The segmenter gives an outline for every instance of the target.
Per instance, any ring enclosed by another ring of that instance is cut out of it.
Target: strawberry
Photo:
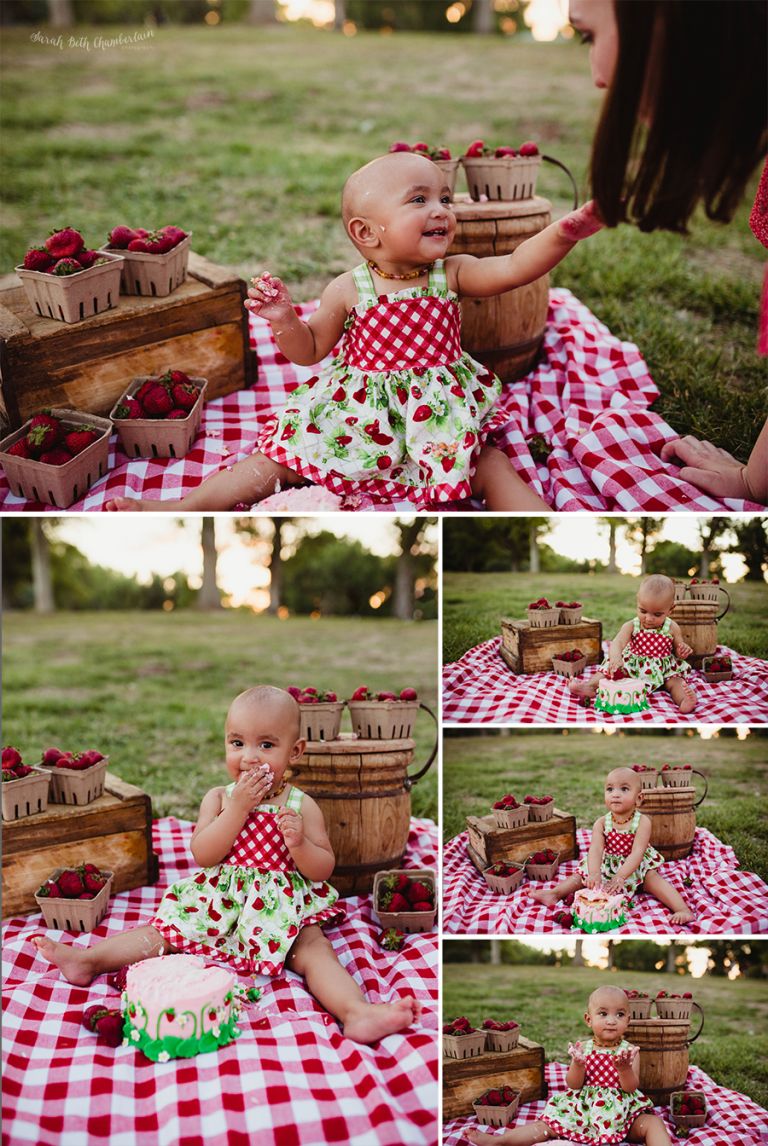
[[[43,411],[31,419],[27,433],[27,442],[35,457],[50,449],[61,441],[63,436],[63,429],[59,420],[48,411]]]
[[[16,748],[10,746],[2,747],[2,767],[5,769],[13,769],[22,764],[22,756]]]
[[[428,420],[432,415],[432,411],[429,405],[421,404],[415,410],[412,416],[415,422],[422,422]]]
[[[535,156],[539,154],[539,150],[537,144],[532,141],[526,141],[519,147],[519,154],[524,157]]]
[[[395,928],[389,928],[380,932],[378,938],[379,945],[385,950],[396,951],[401,950],[405,943],[405,933]]]
[[[268,942],[268,947],[269,951],[273,954],[280,950],[280,942],[275,939],[269,939]]]
[[[53,880],[47,880],[38,890],[36,894],[42,898],[63,898],[63,894],[57,882]]]
[[[389,691],[380,691],[377,695],[376,699],[381,702],[392,701],[399,699],[393,692]]]
[[[434,904],[425,900],[417,902],[411,904],[411,909],[415,912],[432,912]]]
[[[447,148],[437,148],[431,156],[435,160],[451,160],[451,151]]]
[[[129,242],[126,249],[132,252],[149,253],[149,249],[147,245],[147,239],[144,237],[136,237]]]
[[[412,909],[410,902],[401,893],[397,892],[392,897],[390,904],[387,910],[394,913],[407,912],[411,911]]]
[[[170,239],[173,247],[179,244],[182,240],[186,238],[188,233],[178,227],[172,225],[168,225],[159,229],[158,234]]]
[[[190,411],[194,406],[200,392],[198,388],[193,384],[189,382],[180,381],[172,384],[171,395],[175,405],[183,410]]]
[[[26,438],[22,437],[12,444],[6,451],[9,455],[26,459],[34,458],[32,450]]]
[[[107,882],[107,877],[88,872],[84,878],[84,885],[87,892],[97,893],[101,891]]]
[[[369,693],[368,686],[362,685],[357,688],[352,695],[351,700],[354,701],[362,701],[368,699]]]
[[[31,774],[33,770],[31,767],[21,764],[14,769],[15,778],[22,778],[26,776]]]
[[[129,243],[138,237],[138,233],[131,228],[122,225],[114,228],[109,234],[107,240],[107,245],[112,248],[121,249],[127,248]]]
[[[302,690],[297,686],[290,685],[292,686],[287,686],[286,690],[294,699],[298,700],[302,693]]]
[[[49,766],[55,764],[63,753],[57,747],[51,747],[44,750],[41,756],[41,764]]]
[[[99,438],[100,432],[94,429],[86,427],[83,427],[76,430],[68,432],[64,438],[64,444],[73,456],[77,455]]]
[[[390,468],[392,464],[392,459],[385,455],[380,455],[376,460],[376,465],[379,470],[384,470]]]
[[[89,1007],[83,1012],[82,1023],[88,1030],[95,1032],[96,1028],[96,1020],[109,1014],[111,1010],[101,1004],[97,1004]]]
[[[60,230],[53,231],[45,243],[45,249],[52,257],[59,260],[76,256],[85,246],[82,235],[76,230],[70,227],[66,227]]]
[[[166,417],[166,420],[181,420],[189,417],[189,411],[181,408],[175,408],[170,411]]]
[[[80,900],[91,900],[95,898],[97,893],[90,891],[83,891],[77,898]]]
[[[412,149],[408,143],[401,141],[394,141],[388,149],[389,153],[407,152],[411,152]]]
[[[96,750],[89,750],[79,754],[79,760],[84,763],[87,768],[103,760],[104,756]],[[87,871],[90,865],[86,865],[86,869]],[[97,871],[99,869],[93,869]]]
[[[492,1089],[487,1092],[488,1103],[491,1105],[498,1105],[502,1104],[503,1100],[500,1092],[496,1089]]]
[[[507,157],[516,157],[518,153],[513,147],[506,146],[497,147],[494,153],[494,157],[498,158]]]
[[[428,155],[430,150],[429,145],[421,140],[413,145],[412,150],[415,153]]]
[[[160,418],[168,414],[173,407],[173,401],[167,390],[160,383],[155,383],[155,385],[149,389],[143,400],[144,409],[146,414],[151,418]]]
[[[83,268],[76,258],[63,258],[58,260],[48,273],[61,277],[68,276],[81,272]]]
[[[46,272],[53,264],[55,260],[44,247],[31,247],[26,253],[22,264],[25,269],[41,272]]]
[[[145,416],[143,408],[139,401],[134,397],[128,396],[116,407],[114,417],[122,419],[124,418],[131,419],[143,418]]]
[[[57,882],[63,898],[77,898],[84,890],[83,882],[78,872],[72,869],[67,869],[59,875]]]
[[[2,780],[3,782],[15,780],[19,778],[16,773],[16,772],[11,769],[2,769]]]
[[[466,157],[475,158],[482,157],[485,151],[485,145],[484,141],[479,139],[472,142],[467,149],[465,153]]]
[[[70,452],[62,446],[57,446],[49,450],[42,453],[38,460],[42,463],[57,466],[66,464],[73,459]]]
[[[433,892],[431,888],[419,881],[414,881],[408,889],[408,899],[412,904],[418,901],[425,901],[429,902],[431,907],[431,902],[433,898]]]
[[[118,1047],[122,1045],[123,1037],[123,1018],[120,1010],[110,1010],[106,1015],[96,1020],[95,1026],[100,1042],[112,1047]]]
[[[77,259],[82,269],[87,269],[91,267],[102,257],[98,251],[91,249],[81,251],[77,256]]]

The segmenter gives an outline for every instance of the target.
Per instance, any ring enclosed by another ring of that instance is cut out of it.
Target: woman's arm
[[[269,321],[273,334],[281,352],[292,362],[299,365],[311,365],[323,359],[338,342],[343,332],[350,302],[349,287],[351,276],[348,272],[331,282],[322,294],[319,307],[305,323],[298,317],[287,289],[281,280],[266,274],[257,279],[249,289],[245,308]]]
[[[587,868],[588,872],[587,887],[592,888],[601,884],[601,868],[605,845],[604,832],[604,818],[600,817],[594,824],[587,859]]]
[[[689,435],[664,443],[659,456],[665,461],[681,463],[679,477],[715,497],[744,499],[768,506],[768,420],[763,427],[746,465],[740,462],[725,450],[707,441],[701,441]]]
[[[301,814],[287,808],[281,808],[278,814],[278,824],[290,853],[299,872],[312,882],[326,880],[332,874],[335,864],[335,857],[326,830],[323,815],[318,805],[305,794],[301,806]]]

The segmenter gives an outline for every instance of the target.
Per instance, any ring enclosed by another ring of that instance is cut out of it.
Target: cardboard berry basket
[[[693,999],[657,997],[654,1001],[658,1018],[664,1019],[689,1020],[694,1004]]]
[[[26,269],[21,265],[14,268],[21,281],[30,306],[38,315],[71,324],[76,323],[117,306],[120,292],[120,280],[123,257],[119,254],[100,252],[108,261],[69,275],[54,275],[43,272]]]
[[[684,582],[676,579],[674,580],[675,598],[675,605],[685,600],[687,592],[688,586],[687,582]]]
[[[560,610],[553,607],[551,608],[531,609],[527,609],[527,616],[530,627],[535,628],[548,628],[557,626],[559,623]]]
[[[659,775],[661,776],[663,787],[678,788],[691,786],[692,780],[694,774],[702,775],[691,768],[687,769],[676,767],[664,770],[660,770]]]
[[[345,701],[333,702],[323,701],[315,704],[300,704],[300,738],[310,742],[333,741],[338,738],[341,724],[342,716],[345,705]]]
[[[490,868],[486,869],[482,872],[484,878],[489,888],[497,894],[508,895],[519,887],[523,880],[525,872],[525,864],[513,864],[517,869],[517,871],[508,876],[500,876],[493,873]],[[510,863],[512,861],[503,861]]]
[[[490,1052],[499,1053],[507,1053],[514,1049],[518,1044],[520,1036],[520,1028],[519,1026],[511,1030],[499,1031],[491,1029],[486,1029],[486,1050]]]
[[[355,701],[349,700],[348,705],[354,731],[358,738],[372,740],[406,739],[411,738],[419,708],[427,708],[417,700],[409,701]]]
[[[443,1052],[445,1057],[462,1060],[479,1056],[483,1054],[486,1046],[486,1031],[473,1031],[472,1033],[461,1035],[443,1034]]]
[[[525,862],[525,869],[529,879],[544,882],[550,881],[556,876],[560,863],[560,853],[557,853],[555,860],[547,864],[537,864],[532,862],[530,858]]]
[[[733,679],[734,674],[732,669],[721,672],[713,672],[709,670],[709,665],[715,661],[723,658],[716,655],[702,657],[701,670],[704,680],[710,683],[714,683]]]
[[[63,465],[53,465],[29,458],[17,457],[7,452],[10,446],[27,435],[31,419],[0,441],[0,460],[11,490],[16,496],[64,508],[83,498],[88,489],[108,471],[109,439],[113,424],[106,419],[66,408],[53,408],[50,413],[64,421],[66,429],[91,428],[101,431],[100,437]]]
[[[410,935],[434,930],[437,911],[437,883],[435,869],[391,869],[377,872],[374,877],[373,888],[373,910],[379,920],[382,929],[394,928]],[[379,893],[383,880],[388,876],[404,874],[410,879],[425,881],[432,887],[434,902],[433,910],[418,912],[394,912],[378,909]]]
[[[124,295],[139,295],[155,297],[165,297],[178,288],[186,279],[192,231],[185,238],[169,251],[162,254],[155,254],[105,246],[99,248],[100,253],[108,255],[120,255],[123,261],[120,279],[120,293]]]
[[[524,804],[516,808],[508,808],[504,809],[492,808],[491,812],[495,822],[496,827],[507,830],[521,827],[528,823],[529,819],[529,806]]]
[[[558,675],[571,679],[582,674],[587,664],[587,658],[584,656],[574,661],[566,661],[561,659],[556,655],[552,657],[552,663],[553,671]]]
[[[511,1103],[504,1105],[496,1105],[484,1104],[474,1100],[472,1104],[476,1119],[479,1123],[496,1127],[505,1127],[509,1125],[516,1115],[520,1099],[520,1093],[518,1092]]]
[[[706,1096],[703,1091],[686,1090],[682,1091],[673,1091],[670,1097],[670,1113],[676,1129],[683,1127],[690,1129],[703,1126],[706,1122],[708,1111]],[[680,1104],[687,1098],[696,1097],[703,1101],[704,1109],[701,1114],[681,1114],[676,1112]]]
[[[655,789],[657,786],[659,771],[654,768],[648,768],[646,771],[637,773],[641,781],[641,790]]]
[[[48,806],[50,777],[46,770],[35,767],[29,775],[2,783],[2,820],[13,821],[45,811]]]
[[[555,806],[554,799],[550,799],[546,804],[540,805],[535,805],[531,804],[527,805],[529,812],[529,820],[532,822],[546,822],[552,819]]]
[[[102,874],[108,878],[105,884],[92,900],[43,897],[35,895],[35,900],[44,917],[46,925],[49,929],[64,930],[81,933],[93,931],[107,914],[114,872],[103,870]],[[55,881],[65,868],[59,867],[47,879]]]
[[[151,376],[139,376],[133,380],[112,408],[110,416],[124,452],[130,457],[184,457],[189,451],[199,432],[208,381],[204,378],[190,376],[190,382],[199,386],[200,391],[194,405],[185,418],[174,419],[160,418],[116,418],[117,407],[128,397],[133,397],[139,389]]]
[[[578,624],[582,619],[583,606],[580,605],[575,607],[560,607],[560,623],[572,625]]]
[[[629,999],[630,1017],[631,1020],[644,1020],[650,1018],[650,1014],[652,1001],[650,996],[643,998]]]
[[[478,201],[484,196],[489,200],[515,201],[533,198],[535,192],[536,184],[542,160],[541,155],[520,157],[461,157],[461,162],[465,172],[470,196],[474,201]]]
[[[51,775],[50,803],[82,806],[91,803],[103,794],[105,779],[109,758],[105,756],[102,760],[80,771],[52,766],[46,768]]]
[[[457,158],[456,159],[434,160],[432,161],[443,171],[446,182],[452,197],[454,193],[458,169],[461,163],[461,159]]]
[[[708,583],[697,583],[688,585],[688,595],[691,600],[719,604],[720,600],[719,595],[721,591],[727,594],[727,591],[721,588],[720,584]]]

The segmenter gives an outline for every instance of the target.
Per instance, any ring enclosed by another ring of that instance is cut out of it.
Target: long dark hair
[[[700,200],[709,219],[727,222],[732,218],[748,179],[768,147],[768,82],[766,36],[768,25],[766,0],[614,0],[618,32],[618,60],[593,142],[591,165],[592,193],[608,226],[631,221],[643,231],[666,230],[687,233],[687,224]]]

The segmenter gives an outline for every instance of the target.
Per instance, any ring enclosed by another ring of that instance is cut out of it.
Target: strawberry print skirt
[[[624,884],[624,890],[627,898],[631,899],[640,888],[647,873],[661,866],[664,862],[664,857],[654,848],[649,846],[645,851],[635,872],[627,877]],[[601,877],[605,883],[609,882],[617,873],[626,860],[626,855],[615,855],[604,852],[601,864]],[[586,880],[588,874],[587,859],[586,855],[580,862],[578,869],[580,875]]]
[[[260,871],[256,868],[220,863],[170,885],[163,898],[151,925],[177,950],[227,961],[238,971],[276,976],[282,971],[286,956],[301,928],[313,924],[324,926],[341,922],[345,916],[344,909],[337,906],[338,892],[328,883],[312,883],[296,871]]]
[[[637,1116],[651,1108],[651,1103],[640,1091],[624,1092],[619,1088],[590,1085],[586,1084],[579,1090],[568,1090],[550,1097],[541,1119],[549,1128],[573,1143],[587,1143],[596,1146],[624,1143],[632,1123]]]

